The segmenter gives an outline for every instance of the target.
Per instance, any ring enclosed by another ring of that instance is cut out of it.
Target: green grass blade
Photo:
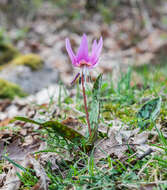
[[[4,155],[2,157],[8,161],[15,166],[25,172],[28,172],[24,167],[18,164],[12,160],[8,157]]]

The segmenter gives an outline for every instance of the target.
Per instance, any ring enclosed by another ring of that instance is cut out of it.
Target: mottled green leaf
[[[56,133],[61,136],[73,142],[80,142],[85,139],[85,137],[77,131],[72,128],[68,126],[64,125],[61,123],[57,121],[52,121],[40,122],[30,119],[29,119],[25,117],[15,117],[15,120],[18,120],[26,122],[35,124],[43,126],[44,128],[50,130],[48,131],[52,130],[55,134]]]
[[[25,117],[21,117],[20,115],[20,117],[18,116],[13,119],[15,120],[12,120],[12,122],[17,120],[26,122],[27,123],[31,123],[39,125],[43,124],[41,123],[43,122],[39,122]]]
[[[100,93],[102,81],[102,75],[100,74],[97,78],[94,84],[92,92],[92,99],[90,107],[90,111],[89,115],[90,123],[92,131],[92,134],[90,138],[89,136],[89,142],[93,143],[96,138],[97,134],[99,120],[100,108]]]
[[[139,127],[143,129],[152,121],[155,121],[157,118],[159,114],[161,106],[161,97],[157,97],[159,98],[155,98],[145,103],[142,107],[137,114],[138,122]]]
[[[85,139],[85,137],[79,133],[79,132],[68,126],[64,125],[57,121],[48,121],[42,124],[44,127],[45,128],[53,129],[54,132],[67,139],[73,142],[80,142],[80,141]]]

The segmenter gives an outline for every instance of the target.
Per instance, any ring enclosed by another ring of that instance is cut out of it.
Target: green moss
[[[0,98],[7,98],[12,99],[16,96],[22,97],[26,96],[26,93],[17,85],[13,83],[7,81],[3,79],[0,79]]]
[[[18,54],[19,56],[19,54],[18,50],[11,45],[12,44],[2,44],[4,43],[0,44],[0,65],[3,65],[7,63],[17,56]]]
[[[136,125],[137,121],[136,114],[136,105],[135,107],[129,106],[123,107],[125,106],[121,106],[121,104],[117,104],[108,102],[109,103],[104,104],[103,107],[103,111],[102,116],[107,120],[112,120],[116,118],[118,118],[123,122],[130,125]]]
[[[33,70],[34,71],[42,68],[43,66],[43,61],[40,56],[39,56],[35,54],[29,54],[25,55],[21,55],[17,57],[9,63],[15,65],[24,65],[30,67],[32,71]]]

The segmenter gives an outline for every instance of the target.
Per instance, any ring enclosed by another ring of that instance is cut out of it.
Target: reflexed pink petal
[[[93,53],[89,59],[89,61],[91,64],[91,65],[95,64],[95,63],[98,58],[97,58],[95,53]]]
[[[94,62],[96,60],[97,60],[100,54],[100,53],[102,46],[101,47],[102,44],[100,40],[101,40],[100,38],[98,45],[96,41],[95,40],[92,47],[92,51],[91,55],[90,60]]]
[[[82,40],[79,48],[77,54],[77,62],[80,62],[78,61],[83,60],[88,61],[89,57],[88,56],[88,45],[87,36],[84,34],[82,38]]]
[[[92,48],[91,57],[92,55],[95,51],[95,50],[97,47],[97,41],[95,39],[92,46]]]
[[[101,37],[98,43],[97,47],[95,51],[95,55],[93,59],[93,62],[96,62],[92,64],[96,64],[96,63],[98,60],[102,49],[103,43],[102,37]]]
[[[97,45],[97,41],[95,39],[92,46],[91,56],[89,58],[89,62],[91,62],[92,64],[93,60],[97,59],[96,58],[96,53]]]
[[[98,60],[99,59],[95,57],[95,58],[92,62],[91,66],[88,68],[93,68],[97,66],[99,62]]]
[[[95,44],[97,45],[93,47],[96,47],[93,49],[92,47],[92,53],[90,59],[91,64],[92,62],[92,66],[89,68],[91,68],[95,67],[98,63],[98,60],[102,49],[103,43],[102,37],[101,37],[98,43],[99,44]]]
[[[69,39],[66,39],[66,49],[71,60],[73,65],[76,66],[76,58],[75,54],[74,54],[72,49],[71,46]]]
[[[103,43],[102,37],[101,37],[98,43],[96,51],[96,56],[99,57],[102,49]]]

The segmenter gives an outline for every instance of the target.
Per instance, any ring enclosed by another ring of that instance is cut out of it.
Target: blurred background
[[[1,0],[0,3],[0,91],[0,98],[13,98],[14,94],[8,92],[7,86],[16,88],[17,95],[21,96],[24,94],[21,90],[27,93],[32,94],[38,92],[43,88],[61,81],[68,85],[77,71],[72,67],[65,48],[65,38],[69,38],[75,52],[80,43],[81,37],[83,33],[87,33],[90,49],[93,39],[103,37],[104,43],[103,51],[101,57],[99,66],[91,76],[95,76],[99,72],[112,74],[115,81],[117,81],[118,73],[127,68],[130,64],[134,67],[143,67],[143,65],[164,65],[167,61],[166,55],[167,47],[167,0],[83,0]],[[13,86],[15,84],[18,86]]]

